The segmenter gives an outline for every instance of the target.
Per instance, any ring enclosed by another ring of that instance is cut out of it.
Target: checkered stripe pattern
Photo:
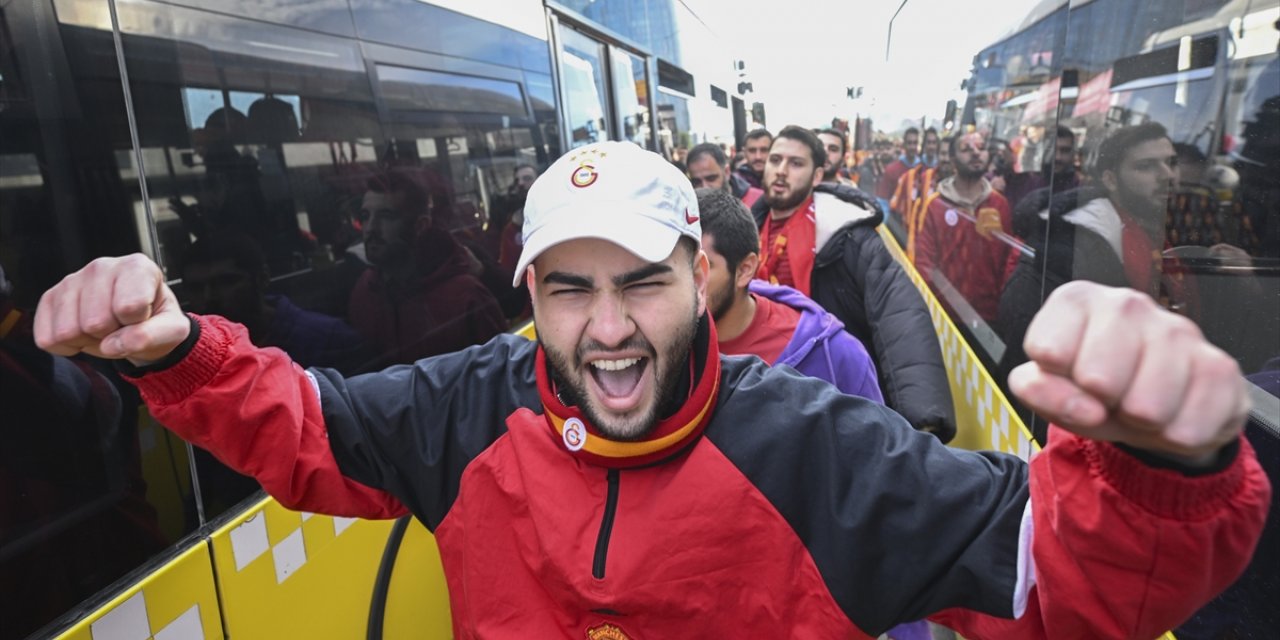
[[[141,590],[105,614],[91,625],[91,636],[93,640],[204,640],[206,636],[200,617],[200,604],[193,605],[175,619],[167,621],[154,620],[148,613],[145,592]],[[220,635],[221,629],[215,630]]]
[[[307,563],[309,551],[312,557],[351,526],[357,519],[316,515],[311,513],[289,511],[273,501],[267,501],[231,530],[229,535],[236,572],[241,572],[257,561],[266,562],[267,556],[274,567],[276,583],[282,584]]]
[[[957,418],[957,428],[966,443],[976,442],[969,434],[976,433],[981,447],[1013,454],[1027,461],[1038,448],[1027,428],[965,340],[920,275],[909,262],[894,238],[882,224],[878,229],[886,245],[920,292],[927,304],[938,338],[948,376]]]

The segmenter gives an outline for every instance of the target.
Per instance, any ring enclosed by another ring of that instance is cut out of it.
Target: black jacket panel
[[[945,443],[956,435],[955,417],[945,365],[929,311],[920,293],[894,258],[874,228],[883,221],[883,214],[872,198],[852,187],[826,184],[817,187],[818,191],[833,194],[841,200],[877,213],[839,229],[819,250],[811,280],[811,297],[845,324],[846,329],[864,343],[876,364],[886,405],[903,415],[913,427],[933,433]],[[752,209],[759,229],[770,211],[762,197]]]

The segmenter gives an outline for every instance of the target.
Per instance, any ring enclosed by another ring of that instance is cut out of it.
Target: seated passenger
[[[721,352],[728,355],[754,354],[771,365],[788,365],[807,375],[828,381],[845,393],[883,402],[875,368],[863,344],[845,331],[841,322],[810,299],[794,289],[780,285],[772,285],[754,278],[759,262],[759,240],[751,214],[740,201],[726,190],[705,188],[696,191],[701,218],[703,247],[709,258],[708,307],[715,322]]]
[[[984,177],[988,162],[984,139],[979,133],[951,138],[950,150],[956,174],[940,183],[937,192],[924,207],[924,216],[915,246],[915,264],[921,275],[937,290],[933,274],[935,268],[985,322],[992,323],[996,319],[999,298],[1016,249],[992,233],[1011,234],[1011,216],[1007,202]],[[946,296],[939,295],[940,301],[946,303]]]
[[[340,319],[300,308],[284,295],[266,293],[269,283],[266,261],[256,242],[246,234],[228,231],[216,233],[201,239],[191,246],[184,255],[181,271],[184,302],[196,313],[215,314],[245,325],[254,344],[280,348],[302,366],[331,367],[349,374],[362,369],[370,357],[359,334]]]
[[[377,351],[379,364],[409,363],[425,357],[446,353],[484,342],[507,328],[496,298],[473,273],[476,258],[448,232],[433,225],[429,200],[424,189],[404,174],[389,171],[369,179],[360,212],[363,229],[365,255],[370,265],[351,292],[349,311],[351,323]]]

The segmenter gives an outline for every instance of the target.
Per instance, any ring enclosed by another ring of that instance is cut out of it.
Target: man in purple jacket
[[[697,196],[701,217],[703,247],[709,258],[708,306],[716,325],[721,354],[755,354],[771,365],[788,365],[806,375],[829,381],[844,393],[883,402],[875,368],[863,344],[844,330],[842,323],[812,300],[790,287],[772,285],[754,278],[759,260],[759,238],[753,218],[739,200],[719,189],[698,189]]]

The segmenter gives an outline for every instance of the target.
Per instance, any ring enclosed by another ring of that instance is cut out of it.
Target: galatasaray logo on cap
[[[570,418],[565,422],[562,433],[562,437],[566,448],[572,451],[579,451],[584,447],[587,437],[587,432],[584,424],[577,418]]]
[[[577,168],[573,173],[571,177],[571,182],[575,187],[584,188],[590,186],[598,179],[599,175],[593,164],[584,163]]]

